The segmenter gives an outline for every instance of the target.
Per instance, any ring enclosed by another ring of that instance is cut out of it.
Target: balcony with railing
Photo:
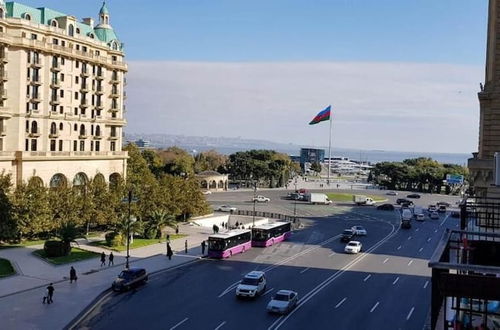
[[[41,58],[36,58],[36,57],[31,59],[30,66],[38,68],[41,68],[42,66],[42,62]]]
[[[102,95],[104,93],[104,89],[103,86],[97,86],[95,89],[95,94],[100,95]]]
[[[120,97],[120,93],[118,88],[113,88],[110,95],[111,98],[118,98]]]
[[[61,69],[61,65],[59,61],[54,61],[52,62],[51,71],[55,72],[59,72]]]
[[[41,136],[40,130],[38,129],[30,131],[28,135],[29,137],[33,137],[36,138]]]
[[[61,100],[60,101],[60,97],[57,95],[53,95],[50,100],[50,104],[53,105],[59,105]]]
[[[87,108],[89,105],[89,101],[86,99],[81,99],[79,107],[82,108]]]
[[[37,94],[34,94],[30,96],[28,95],[29,99],[30,97],[30,102],[34,103],[38,103],[42,102],[41,95],[40,93],[35,93]]]
[[[4,50],[0,51],[0,61],[4,62],[5,63],[9,62],[8,61],[8,54],[7,50],[3,49]]]
[[[82,82],[80,89],[81,92],[89,92],[89,85],[88,83],[84,83],[84,85]]]
[[[3,69],[1,70],[0,71],[0,79],[4,80],[2,81],[7,81],[8,79],[8,77],[7,70]]]
[[[61,87],[61,83],[60,79],[56,78],[53,78],[51,81],[51,88],[59,88]]]
[[[90,75],[89,70],[87,69],[82,69],[81,73],[80,74],[81,77],[89,77]]]
[[[119,78],[117,74],[113,74],[110,81],[111,84],[116,84],[120,83],[120,82]]]
[[[99,110],[103,110],[104,108],[104,103],[102,102],[96,102],[95,109]]]
[[[27,77],[27,81],[32,85],[40,85],[42,84],[41,77],[40,75],[35,75],[33,76]]]
[[[58,138],[59,136],[59,131],[57,130],[51,130],[51,132],[49,134],[49,138]]]
[[[97,70],[96,74],[95,76],[97,80],[102,80],[104,79],[104,75],[103,70]]]
[[[87,132],[86,130],[80,130],[78,138],[81,139],[86,139],[88,137]]]

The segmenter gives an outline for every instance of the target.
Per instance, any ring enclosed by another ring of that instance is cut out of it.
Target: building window
[[[66,41],[62,40],[61,43],[61,44],[64,48],[66,45]],[[63,62],[62,64],[64,64]]]
[[[85,151],[85,141],[81,140],[83,141],[80,141],[80,151]]]
[[[78,129],[78,128],[77,124],[74,124],[74,131],[77,131]]]
[[[31,151],[37,151],[37,141],[36,139],[32,139],[31,142]]]
[[[73,151],[77,151],[77,142],[75,139],[73,142]]]
[[[68,32],[69,36],[74,36],[74,27],[71,23],[68,28]]]
[[[100,151],[100,141],[96,141],[95,144],[95,151]]]
[[[63,141],[61,140],[59,140],[59,151],[63,151]]]
[[[94,151],[94,141],[91,141],[90,144],[90,151]]]
[[[58,25],[57,21],[53,19],[52,21],[51,19],[51,26],[54,27],[58,27]]]
[[[61,74],[61,79],[60,77],[61,82],[64,82],[64,79],[65,75],[63,74]]]
[[[60,114],[63,114],[64,112],[64,107],[62,106],[60,106],[59,109]]]
[[[31,124],[31,133],[34,134],[38,133],[38,128],[36,120],[35,122],[34,120]]]
[[[95,135],[97,136],[101,136],[101,132],[100,127],[101,126],[97,125],[95,131]]]
[[[75,65],[77,69],[78,67],[79,69],[79,61],[76,61]],[[77,46],[78,48],[78,45]]]
[[[78,52],[80,49],[80,45],[77,44],[76,47],[75,47]]]
[[[65,64],[65,60],[62,56],[61,58],[61,65],[64,65]],[[64,41],[62,42],[64,43]],[[62,45],[64,46],[64,44]]]
[[[55,122],[53,122],[52,124],[51,122],[50,133],[52,135],[56,135],[57,133],[57,126]]]
[[[77,100],[78,100],[79,93],[77,92],[75,92],[74,95],[74,99]]]
[[[33,40],[37,40],[37,34],[31,34],[31,39]]]
[[[75,84],[78,84],[79,82],[79,78],[77,75],[75,78]]]
[[[52,42],[54,45],[58,45],[59,44],[59,40],[57,38],[53,38],[52,41]]]
[[[50,140],[50,151],[56,151],[56,140]]]
[[[76,106],[74,109],[74,114],[75,116],[78,115],[78,109]]]
[[[25,151],[29,151],[29,141],[27,138],[25,141]]]
[[[117,151],[115,150],[116,148],[116,144],[113,140],[110,144],[110,151]]]
[[[57,112],[57,106],[56,105],[52,105],[51,107],[51,111],[53,112]]]
[[[85,130],[85,126],[82,124],[80,127],[80,136],[85,136],[86,134]]]
[[[61,89],[60,92],[60,97],[63,98],[64,96],[64,90]]]
[[[26,133],[30,133],[29,132],[30,125],[28,119],[26,122],[25,129]]]
[[[63,123],[60,123],[59,126],[59,130],[62,131],[63,131]]]
[[[76,28],[76,33],[79,34],[80,34],[80,29],[78,28]]]

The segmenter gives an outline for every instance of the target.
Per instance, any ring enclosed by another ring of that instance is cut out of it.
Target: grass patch
[[[150,245],[167,242],[165,238],[157,239],[150,239],[134,238],[133,243],[130,244],[130,249],[133,249],[143,247]],[[106,241],[99,241],[95,242],[91,242],[89,245],[96,246],[115,251],[121,252],[126,250],[126,245],[122,245],[116,246],[111,247],[106,244]],[[183,234],[171,234],[170,237],[171,240],[182,238],[188,236]]]
[[[3,277],[9,276],[15,274],[14,267],[13,269],[12,265],[9,260],[0,258],[0,278]]]
[[[353,194],[341,193],[327,193],[327,195],[329,199],[334,201],[335,202],[352,202],[353,200]],[[363,195],[371,198],[375,201],[378,202],[386,200],[386,198],[379,195],[375,195],[363,194]]]
[[[30,240],[26,241],[22,241],[21,243],[13,244],[8,244],[0,245],[0,249],[5,249],[22,247],[26,247],[36,245],[42,245],[44,244],[46,240]]]
[[[34,251],[33,254],[55,265],[61,265],[76,262],[93,258],[98,258],[99,254],[94,252],[83,250],[78,248],[72,247],[70,254],[67,256],[58,257],[50,258],[47,257],[44,250],[42,249]]]

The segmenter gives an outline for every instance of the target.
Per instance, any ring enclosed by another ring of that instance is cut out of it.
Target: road
[[[315,206],[301,204],[298,208],[299,214],[314,216],[304,221],[305,229],[294,233],[290,240],[265,249],[255,248],[227,260],[202,260],[186,267],[154,276],[147,285],[131,292],[114,296],[101,306],[84,324],[94,329],[120,328],[133,329],[144,327],[151,329],[396,329],[422,329],[426,321],[430,304],[430,272],[427,263],[444,229],[456,226],[457,220],[444,215],[438,220],[427,220],[421,223],[414,221],[411,230],[399,229],[399,213],[395,211],[378,211],[373,207]],[[268,283],[266,294],[254,300],[237,300],[234,295],[235,284],[250,270],[265,270]],[[287,316],[268,315],[264,310],[271,296],[280,289],[291,289],[299,292],[299,305]],[[338,240],[342,229],[361,224],[368,230],[368,236],[358,238],[363,244],[363,253],[356,255],[343,254],[344,244]],[[254,204],[247,202],[254,192],[233,192],[208,196],[213,204],[226,203],[250,210]],[[258,210],[289,212],[294,207],[292,202],[278,199],[284,192],[271,191],[258,193],[271,197],[272,203],[258,205]],[[435,201],[433,196],[425,196],[416,204],[424,206]]]

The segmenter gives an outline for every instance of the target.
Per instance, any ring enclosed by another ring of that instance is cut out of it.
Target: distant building
[[[228,188],[228,182],[229,182],[227,174],[222,174],[215,171],[204,171],[197,174],[196,177],[199,180],[201,189],[205,191],[226,191]]]
[[[110,24],[110,15],[105,3],[101,8],[97,25],[91,17],[78,21],[76,17],[47,8],[34,8],[19,3],[0,0],[0,170],[12,175],[13,183],[29,182],[52,187],[64,185],[80,185],[91,179],[110,181],[125,176],[127,155],[122,149],[122,129],[126,123],[123,113],[125,75],[127,68],[124,58],[123,47]]]
[[[150,148],[151,142],[148,140],[147,140],[140,139],[133,142],[137,147],[143,149]]]
[[[303,171],[304,169],[305,171],[305,164],[307,163],[311,164],[316,162],[323,163],[325,158],[325,151],[324,149],[302,148],[301,147],[300,158],[300,165]]]

